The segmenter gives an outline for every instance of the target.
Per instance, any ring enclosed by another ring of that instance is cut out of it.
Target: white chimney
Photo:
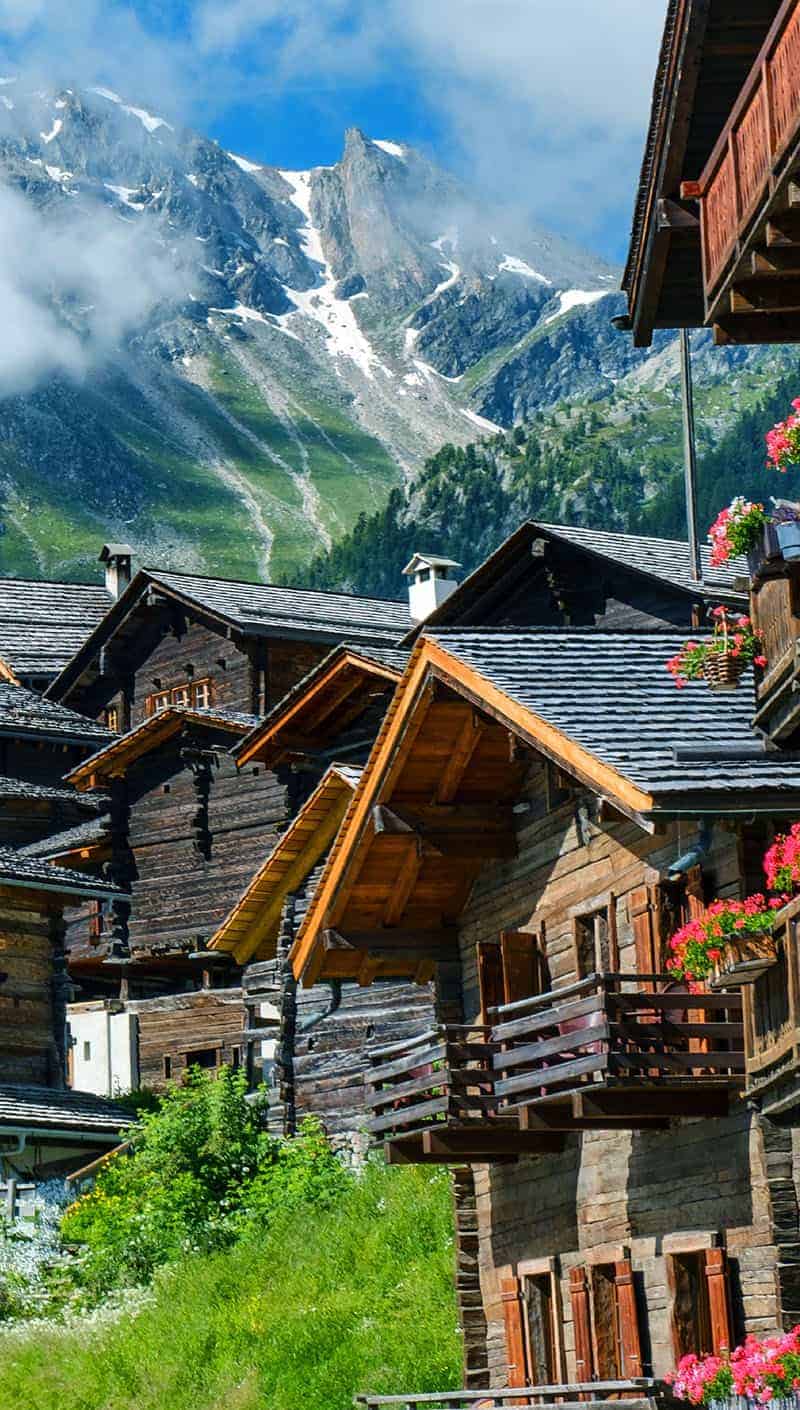
[[[110,543],[104,545],[99,556],[99,561],[105,564],[105,588],[112,598],[118,599],[131,581],[133,551],[130,545]]]
[[[402,573],[409,579],[409,610],[413,622],[418,623],[424,620],[455,591],[458,581],[454,574],[462,567],[460,563],[445,557],[415,553]]]

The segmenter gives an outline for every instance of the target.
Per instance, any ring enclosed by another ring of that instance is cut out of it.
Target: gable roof
[[[20,855],[24,857],[52,859],[69,855],[77,851],[96,849],[103,846],[110,839],[109,826],[110,821],[107,814],[99,814],[84,822],[28,844],[18,850]]]
[[[108,728],[68,708],[43,697],[16,683],[0,680],[0,735],[8,735],[20,738],[46,739],[60,743],[95,744],[104,743],[116,737]]]
[[[407,603],[352,595],[246,582],[143,568],[139,571],[117,601],[48,688],[47,695],[62,700],[90,668],[107,642],[119,631],[123,631],[144,597],[153,590],[186,608],[245,636],[273,637],[337,643],[344,639],[377,646],[392,646],[411,624]]]
[[[150,752],[179,731],[187,723],[241,735],[250,731],[257,722],[257,717],[246,713],[214,707],[198,708],[171,704],[147,718],[124,735],[115,737],[106,745],[69,772],[64,778],[80,790],[95,787],[97,780],[123,775],[132,762]]]
[[[350,974],[351,954],[326,953],[324,926],[336,926],[354,892],[356,910],[372,932],[393,877],[389,844],[399,839],[382,835],[373,811],[376,804],[392,803],[395,789],[410,796],[441,797],[439,782],[460,752],[470,768],[476,738],[465,705],[480,713],[486,737],[495,736],[482,756],[479,731],[473,792],[479,801],[471,859],[455,867],[446,855],[426,860],[428,894],[435,887],[452,891],[439,906],[441,914],[458,914],[458,884],[471,885],[491,826],[501,820],[498,804],[515,785],[508,759],[507,730],[651,831],[658,817],[795,813],[800,805],[800,756],[768,751],[751,731],[753,699],[745,681],[736,692],[719,696],[700,680],[678,691],[664,663],[683,645],[683,635],[672,631],[626,633],[598,630],[440,629],[419,640],[332,849],[290,954],[295,975],[311,984],[324,967],[327,976]],[[384,860],[370,861],[374,847],[383,847]],[[392,949],[399,943],[387,931],[385,943]]]
[[[401,643],[407,646],[422,632],[440,624],[457,623],[465,613],[480,607],[482,597],[502,587],[508,576],[519,568],[522,572],[530,560],[531,546],[538,540],[568,544],[595,558],[669,588],[690,600],[720,600],[740,605],[746,604],[747,594],[735,588],[737,580],[749,577],[747,561],[744,557],[733,558],[722,567],[712,567],[710,560],[710,545],[701,546],[702,584],[692,578],[688,542],[530,520],[523,522],[484,562],[480,564],[424,622],[413,627]]]
[[[0,578],[0,660],[17,676],[40,676],[53,679],[77,651],[111,606],[113,599],[102,584],[66,583],[6,578]]]
[[[45,860],[24,855],[20,852],[0,847],[0,889],[5,887],[22,888],[68,896],[111,898],[126,894],[121,888],[112,882],[91,878],[80,872],[51,864]]]
[[[276,949],[284,900],[289,893],[299,889],[324,855],[338,829],[352,795],[361,777],[361,769],[335,762],[330,766],[317,787],[280,838],[245,891],[208,942],[209,948],[232,953],[239,964],[273,957]]]
[[[308,741],[309,747],[314,730],[321,727],[329,734],[335,719],[343,726],[347,719],[361,713],[368,703],[363,694],[370,685],[377,686],[381,683],[388,689],[399,680],[408,661],[408,652],[403,650],[360,646],[346,642],[333,650],[289,690],[232,752],[240,767],[255,758],[272,768],[289,754],[302,752],[302,744]]]

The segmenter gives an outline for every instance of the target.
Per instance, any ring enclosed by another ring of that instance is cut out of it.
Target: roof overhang
[[[276,950],[284,901],[290,893],[299,889],[330,846],[340,826],[355,787],[355,781],[350,771],[333,764],[281,837],[245,891],[208,942],[208,948],[231,953],[239,964],[273,958]]]
[[[90,757],[66,775],[65,779],[81,792],[96,787],[104,781],[124,775],[132,763],[153,751],[188,725],[240,736],[246,734],[251,726],[224,716],[180,706],[170,705],[154,714],[147,720]]]
[[[402,675],[399,669],[361,654],[354,647],[347,646],[335,649],[243,739],[234,752],[237,765],[242,766],[257,761],[271,768],[294,755],[301,755],[320,746],[314,737],[321,729],[329,738],[332,730],[339,733],[366,708],[363,691],[371,686],[381,693],[394,688]]]

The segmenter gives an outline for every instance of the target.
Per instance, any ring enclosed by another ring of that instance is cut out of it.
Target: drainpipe
[[[690,347],[688,329],[680,329],[680,354],[685,490],[687,525],[691,577],[698,585],[703,583],[702,564],[697,525],[697,477],[694,410]]]

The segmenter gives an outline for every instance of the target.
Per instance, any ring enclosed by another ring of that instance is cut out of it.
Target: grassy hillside
[[[166,1266],[156,1278],[151,1301],[141,1310],[107,1325],[91,1318],[72,1331],[29,1326],[0,1333],[0,1410],[270,1410],[350,1410],[353,1394],[366,1389],[387,1393],[455,1388],[460,1382],[460,1350],[453,1280],[452,1215],[449,1181],[446,1173],[410,1167],[397,1170],[375,1165],[356,1186],[346,1201],[334,1210],[302,1209],[267,1232],[257,1233],[227,1251]]]

